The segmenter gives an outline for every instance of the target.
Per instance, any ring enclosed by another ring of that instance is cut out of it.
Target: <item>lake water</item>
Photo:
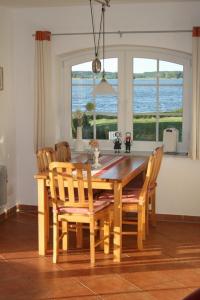
[[[158,92],[156,86],[153,85],[156,84],[156,80],[152,79],[138,79],[134,80],[135,85],[134,90],[134,96],[133,111],[137,113],[154,112],[157,110],[157,105],[159,105],[159,112],[172,112],[182,108],[183,90],[182,84],[184,80],[180,79],[160,79],[160,86]],[[73,79],[72,94],[72,110],[75,111],[78,109],[85,111],[85,106],[87,102],[92,102],[93,98],[92,93],[93,89],[92,85],[93,81],[92,79]],[[98,96],[96,99],[96,112],[104,112],[117,113],[117,98],[118,100],[117,91],[118,90],[117,83],[117,79],[110,79],[108,83],[112,84],[116,91],[116,96]],[[159,104],[157,104],[157,92],[159,95]]]

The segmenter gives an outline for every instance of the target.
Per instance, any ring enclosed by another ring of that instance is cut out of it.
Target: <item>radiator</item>
[[[4,166],[0,165],[0,207],[5,204],[7,203],[7,170],[6,166]]]

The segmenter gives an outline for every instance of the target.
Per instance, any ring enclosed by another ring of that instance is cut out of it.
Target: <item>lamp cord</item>
[[[102,44],[103,48],[103,72],[102,77],[104,80],[105,76],[104,61],[105,55],[105,48],[104,50],[105,46],[105,5],[102,5],[102,9],[103,21],[103,46]]]
[[[92,23],[93,37],[94,43],[95,53],[95,57],[98,57],[99,51],[100,38],[101,34],[102,25],[103,19],[103,9],[101,15],[99,30],[98,35],[98,42],[96,45],[96,36],[95,32],[94,19],[94,13],[92,4],[92,0],[90,0],[90,8]],[[102,6],[103,8],[103,5]]]

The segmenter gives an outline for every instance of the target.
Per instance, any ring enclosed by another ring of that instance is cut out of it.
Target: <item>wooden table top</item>
[[[121,160],[117,161],[112,165],[102,170],[101,170],[94,175],[92,176],[94,180],[101,181],[120,181],[124,183],[125,184],[135,177],[143,171],[144,171],[147,165],[148,161],[148,157],[142,156],[137,156],[132,155],[128,156],[123,156]],[[75,157],[73,157],[71,161],[75,163],[76,162],[81,162],[85,163],[88,162],[88,155],[85,153],[81,154],[80,154]],[[48,173],[44,173],[42,174],[38,174],[34,177],[37,179],[47,178],[48,177]],[[113,155],[106,154],[106,156],[111,156],[109,157],[113,158]]]
[[[127,156],[122,156],[123,159],[120,160],[115,163],[109,167],[98,173],[94,175],[93,174],[93,178],[112,181],[120,181],[128,179],[132,174],[134,177],[146,168],[148,161],[148,157],[144,156],[138,156],[131,155]],[[72,159],[72,162],[78,162],[82,161],[83,162],[87,162],[88,160],[88,155],[86,154],[81,154],[79,155],[78,155]],[[106,154],[106,156],[110,156],[112,159],[113,155]]]

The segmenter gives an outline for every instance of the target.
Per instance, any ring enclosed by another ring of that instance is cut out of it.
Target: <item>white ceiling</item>
[[[77,5],[83,5],[87,4],[88,5],[89,0],[0,0],[0,6],[15,7],[43,7],[58,6]],[[192,0],[111,0],[111,6],[113,2],[113,4],[132,3],[139,3],[143,2],[144,3],[150,3],[157,2],[161,3],[168,2],[186,2],[190,3],[191,1]],[[199,2],[200,0],[193,0],[193,1],[197,1]]]

